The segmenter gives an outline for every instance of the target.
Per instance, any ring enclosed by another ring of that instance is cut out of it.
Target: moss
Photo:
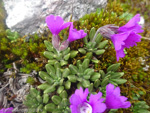
[[[20,67],[20,71],[25,73],[29,73],[33,70],[39,71],[47,61],[43,55],[43,51],[45,50],[44,40],[47,39],[51,38],[43,36],[46,34],[41,35],[41,37],[40,38],[37,34],[29,36],[29,41],[27,41],[27,36],[24,36],[19,38],[14,42],[10,42],[12,41],[8,39],[6,34],[4,33],[5,34],[1,37],[0,38],[0,43],[1,49],[0,47],[0,52],[3,53],[0,57],[1,62],[4,69],[6,69],[8,64],[10,66],[14,62],[16,63],[17,67]]]

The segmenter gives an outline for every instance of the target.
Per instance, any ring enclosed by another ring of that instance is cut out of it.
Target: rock
[[[75,20],[79,19],[81,17],[86,14],[94,11],[98,8],[103,8],[106,6],[107,2],[107,0],[12,0],[3,0],[5,9],[7,13],[6,24],[12,31],[17,31],[22,34],[32,34],[35,32],[41,31],[42,33],[43,27],[45,27],[46,26],[45,21],[45,17],[51,14],[58,15],[64,18],[65,21],[69,21],[72,14],[72,19]]]

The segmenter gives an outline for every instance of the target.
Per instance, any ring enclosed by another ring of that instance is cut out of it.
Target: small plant
[[[11,30],[9,29],[6,30],[7,38],[12,42],[16,42],[19,37],[19,34],[15,31],[16,32],[11,32]]]

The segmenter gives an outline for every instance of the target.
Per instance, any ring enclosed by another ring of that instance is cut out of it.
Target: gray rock
[[[91,12],[95,11],[98,8],[103,8],[106,6],[107,2],[107,0],[3,0],[5,9],[7,13],[6,24],[12,31],[17,31],[22,34],[32,34],[35,32],[42,32],[44,27],[46,26],[45,21],[45,17],[51,14],[58,15],[64,18],[65,21],[69,21],[72,14],[72,19],[75,20],[79,19],[80,18],[84,15]]]

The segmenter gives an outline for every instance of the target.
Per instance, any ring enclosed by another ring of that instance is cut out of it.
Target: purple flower
[[[140,21],[140,15],[138,14],[134,16],[127,24],[123,26],[118,29],[118,34],[115,34],[111,35],[111,39],[114,45],[116,52],[117,61],[119,61],[120,56],[122,59],[125,55],[124,50],[123,52],[124,48],[129,48],[137,45],[136,43],[141,41],[140,38],[141,40],[141,36],[136,33],[140,33],[143,32],[142,28],[139,24],[138,26],[138,22]]]
[[[67,40],[70,42],[71,42],[78,39],[84,38],[84,37],[88,34],[83,31],[85,30],[81,30],[77,31],[77,29],[73,29],[73,23],[71,23],[69,31],[69,36]]]
[[[77,31],[76,29],[73,29],[73,23],[71,22],[64,23],[64,20],[59,16],[49,15],[51,16],[47,16],[46,18],[46,22],[48,27],[52,33],[53,34],[52,41],[53,46],[57,51],[61,51],[66,49],[69,45],[69,42],[71,42],[78,39],[84,38],[87,34],[82,30]],[[60,31],[70,26],[69,32],[69,36],[68,39],[61,44],[60,41],[59,35],[58,35]]]
[[[140,14],[136,14],[127,24],[119,28],[118,31],[119,33],[124,32],[133,31],[137,33],[142,33],[143,32],[142,27],[137,23],[140,22]]]
[[[9,107],[11,108],[4,108],[0,110],[0,113],[12,113],[13,107]]]
[[[124,96],[120,96],[120,89],[121,88],[117,87],[115,89],[113,84],[108,84],[106,88],[106,99],[105,103],[108,109],[114,109],[125,108],[129,108],[131,105],[132,104],[128,101],[125,100],[129,99]]]
[[[54,35],[58,35],[60,31],[66,28],[70,25],[70,22],[64,23],[64,21],[60,16],[56,16],[56,17],[53,15],[48,16],[46,18],[46,22],[48,27],[52,33]]]
[[[89,101],[87,101],[87,97],[89,93],[88,88],[84,89],[86,90],[84,92],[83,90],[80,86],[80,89],[77,89],[74,94],[72,94],[71,98],[70,96],[70,100],[71,106],[70,104],[71,113],[103,113],[106,109],[106,105],[103,103],[101,103],[105,100],[100,97],[102,97],[102,93],[100,91],[99,93],[95,95],[91,94],[89,98]]]

